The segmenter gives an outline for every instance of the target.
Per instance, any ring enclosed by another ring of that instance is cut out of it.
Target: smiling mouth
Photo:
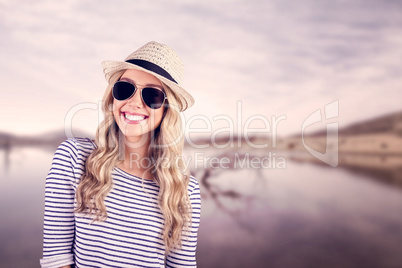
[[[124,117],[126,122],[138,123],[148,118],[148,116],[135,114],[136,115],[132,114],[129,114],[125,112],[122,112],[123,117]]]

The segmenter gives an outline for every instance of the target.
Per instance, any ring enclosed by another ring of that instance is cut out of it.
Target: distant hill
[[[52,147],[57,146],[63,141],[67,139],[66,135],[64,130],[58,130],[41,134],[33,135],[16,135],[4,132],[0,132],[0,148],[6,148],[18,146],[50,146]],[[88,137],[93,139],[95,135],[89,135],[89,134],[79,130],[77,130],[73,133],[75,137]]]
[[[398,112],[381,116],[371,119],[358,122],[342,128],[338,130],[339,135],[358,135],[363,134],[386,133],[394,133],[402,137],[402,111]],[[308,135],[309,136],[319,136],[326,135],[326,130],[321,130]]]
[[[394,113],[385,115],[355,123],[339,129],[339,135],[344,135],[346,136],[353,135],[383,133],[394,133],[402,137],[402,111]],[[56,146],[66,139],[66,135],[64,130],[57,130],[55,131],[49,132],[38,135],[26,136],[16,135],[0,131],[0,148],[4,148],[7,146],[22,146],[41,145],[39,146],[47,145]],[[94,139],[95,132],[92,135],[76,129],[73,133],[75,137],[88,137]],[[207,144],[211,142],[210,137],[205,138],[195,138],[193,142],[197,144]],[[219,144],[226,144],[231,137],[221,137],[216,138],[215,142]],[[309,136],[326,136],[326,130],[324,129],[308,135]],[[231,138],[236,141],[239,139],[244,143],[244,137],[238,137],[236,136]],[[249,137],[251,141],[256,140],[260,137]],[[292,137],[297,137],[299,134]]]

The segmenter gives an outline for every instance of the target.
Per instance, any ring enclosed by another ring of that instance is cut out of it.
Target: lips
[[[133,124],[138,124],[144,121],[149,117],[147,116],[142,114],[127,112],[126,110],[125,112],[121,112],[121,116],[123,117],[125,122]]]

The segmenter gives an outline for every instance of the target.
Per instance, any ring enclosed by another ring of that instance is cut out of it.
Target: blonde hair
[[[154,161],[154,165],[150,169],[156,182],[160,187],[158,196],[159,206],[164,217],[164,226],[162,237],[166,247],[166,253],[173,249],[181,246],[182,237],[191,221],[191,208],[187,189],[189,181],[189,175],[182,157],[182,151],[184,143],[182,136],[182,123],[178,111],[174,109],[178,104],[175,94],[166,85],[162,83],[169,102],[164,112],[164,116],[160,125],[153,134],[151,143],[148,150],[148,157]],[[112,188],[113,182],[111,174],[113,169],[124,161],[124,142],[120,131],[114,119],[112,107],[113,99],[111,91],[114,84],[125,71],[121,70],[113,75],[103,97],[103,110],[105,117],[98,127],[95,143],[97,147],[86,160],[85,172],[78,186],[76,194],[77,200],[77,213],[84,213],[94,216],[94,220],[104,221],[108,216],[104,202],[105,198]]]

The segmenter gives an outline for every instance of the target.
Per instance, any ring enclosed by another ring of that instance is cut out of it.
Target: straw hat
[[[151,41],[132,53],[124,61],[103,61],[102,65],[106,80],[110,83],[111,77],[118,71],[128,69],[134,69],[146,72],[155,76],[169,87],[176,95],[178,98],[181,112],[194,105],[194,99],[182,86],[184,68],[181,60],[175,51],[166,45]]]

